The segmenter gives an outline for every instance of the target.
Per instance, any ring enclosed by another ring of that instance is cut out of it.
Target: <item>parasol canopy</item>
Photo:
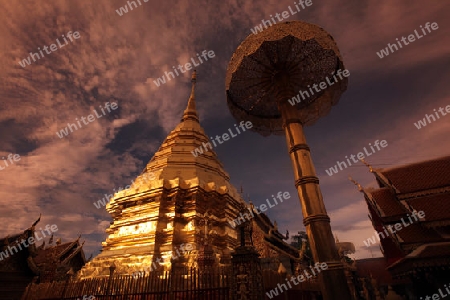
[[[310,94],[291,108],[298,110],[297,114],[303,125],[312,125],[317,119],[328,114],[332,105],[336,105],[340,97],[347,87],[347,78],[334,80],[333,77],[339,69],[344,70],[342,59],[337,46],[331,35],[318,26],[300,21],[292,21],[274,25],[257,34],[251,34],[242,42],[233,55],[227,69],[226,82],[227,100],[230,111],[237,120],[251,121],[253,125],[251,129],[265,136],[272,134],[283,134],[281,113],[279,109],[281,103],[299,95],[301,91],[306,91]],[[327,77],[332,84],[319,92],[310,89],[315,84],[325,82]]]

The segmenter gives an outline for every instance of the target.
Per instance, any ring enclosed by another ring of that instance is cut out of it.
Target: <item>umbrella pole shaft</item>
[[[344,269],[339,257],[331,229],[329,216],[327,214],[315,169],[311,158],[310,151],[305,138],[302,125],[297,115],[297,110],[291,106],[286,101],[284,107],[279,107],[283,117],[283,125],[287,141],[288,149],[293,166],[295,177],[295,184],[301,204],[304,221],[314,260],[317,263],[326,263],[328,268],[325,270],[320,269],[319,280],[324,300],[339,299],[352,299],[345,274]]]

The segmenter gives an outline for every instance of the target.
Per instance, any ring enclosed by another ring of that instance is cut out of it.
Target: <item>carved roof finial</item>
[[[41,212],[40,215],[38,219],[32,224],[32,227],[36,226],[36,224],[40,221],[41,217]]]
[[[360,159],[368,168],[369,166],[369,170],[372,174],[373,173],[373,169],[371,165],[367,163],[364,159]]]
[[[363,191],[363,187],[356,181],[349,176],[349,178],[348,176],[349,180],[357,186],[359,191]]]

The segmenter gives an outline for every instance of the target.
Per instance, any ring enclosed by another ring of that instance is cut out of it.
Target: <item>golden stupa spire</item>
[[[188,101],[188,105],[183,114],[182,121],[184,121],[190,119],[194,120],[198,122],[199,122],[199,120],[196,109],[195,102],[195,94],[196,74],[196,70],[194,70],[193,69],[191,83],[192,81],[192,87],[190,97]]]

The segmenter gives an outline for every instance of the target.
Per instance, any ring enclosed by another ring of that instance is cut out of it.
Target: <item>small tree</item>
[[[291,243],[289,244],[299,250],[302,248],[303,240],[307,240],[307,237],[306,232],[302,231],[299,231],[297,235],[293,235],[291,238]]]
[[[308,237],[305,231],[299,231],[297,235],[292,236],[290,245],[301,251],[301,259],[308,265],[314,264],[314,262],[309,242]]]

